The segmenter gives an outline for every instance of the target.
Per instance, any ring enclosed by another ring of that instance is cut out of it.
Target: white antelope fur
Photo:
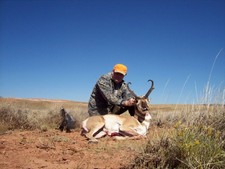
[[[127,138],[133,139],[138,138],[145,137],[148,131],[150,124],[151,116],[149,113],[145,113],[144,120],[141,124],[135,117],[131,116],[125,116],[110,114],[105,115],[101,116],[93,116],[89,117],[82,122],[82,132],[81,134],[85,136],[92,142],[97,142],[98,140],[96,139],[106,136],[106,135],[110,136],[114,136],[114,138],[118,140],[125,139],[129,139]]]

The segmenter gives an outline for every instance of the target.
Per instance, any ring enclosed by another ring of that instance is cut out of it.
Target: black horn
[[[150,88],[146,94],[145,94],[144,98],[146,98],[147,99],[152,91],[154,90],[154,81],[152,80],[148,80],[148,83],[150,81],[152,83]]]
[[[128,82],[127,85],[127,87],[129,91],[136,99],[139,98],[130,88],[129,86],[131,83],[132,82]]]

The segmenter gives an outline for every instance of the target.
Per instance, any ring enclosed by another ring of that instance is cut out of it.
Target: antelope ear
[[[136,102],[136,104],[139,104],[140,103],[140,99],[137,99]]]

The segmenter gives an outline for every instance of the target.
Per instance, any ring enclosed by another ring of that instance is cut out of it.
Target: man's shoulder
[[[99,80],[110,80],[112,77],[112,73],[110,72],[108,73],[107,73],[101,76]]]
[[[97,84],[100,85],[101,84],[105,84],[103,85],[111,83],[111,79],[112,75],[109,73],[102,75],[98,80]]]
[[[112,72],[109,72],[103,75],[101,76],[104,77],[111,78],[112,76]]]

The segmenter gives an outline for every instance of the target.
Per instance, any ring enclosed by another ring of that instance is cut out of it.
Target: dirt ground
[[[136,140],[130,140],[116,141],[109,137],[102,138],[99,143],[88,143],[85,137],[80,135],[80,130],[74,131],[70,133],[61,132],[57,130],[51,130],[45,131],[35,130],[33,131],[10,131],[4,134],[0,135],[0,168],[3,169],[63,169],[74,169],[78,168],[87,169],[104,169],[102,168],[111,169],[126,168],[127,165],[132,162],[136,155],[141,152],[141,150],[146,142],[146,139]]]

